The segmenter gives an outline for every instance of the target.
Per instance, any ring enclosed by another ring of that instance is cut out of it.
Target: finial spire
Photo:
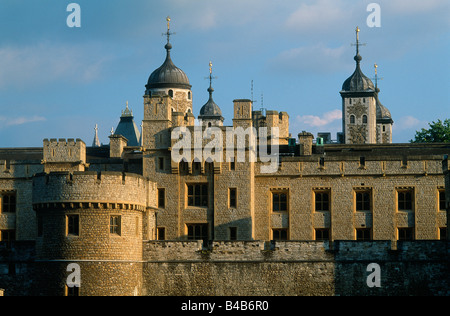
[[[142,120],[140,125],[141,129],[141,133],[140,138],[139,144],[140,142],[140,146],[143,146],[143,127],[144,125]]]
[[[359,34],[360,30],[358,26],[357,25],[355,32],[356,30],[356,53],[358,56],[359,52]]]
[[[166,19],[167,23],[167,32],[162,34],[162,35],[167,36],[167,40],[166,49],[170,49],[171,48],[170,41],[170,36],[175,34],[177,33],[174,33],[170,32],[170,23],[171,19],[168,15]]]
[[[377,80],[378,82],[377,74],[377,70],[378,66],[375,62],[374,66],[375,74],[375,89],[377,89]]]
[[[375,89],[378,93],[379,90],[377,86],[377,84],[378,80],[382,80],[383,78],[378,77],[378,75],[377,70],[378,66],[375,62],[374,66],[375,72],[375,77],[373,78],[375,81]]]
[[[212,67],[213,65],[211,60],[209,63],[209,67],[210,77],[209,75],[210,83],[210,87],[212,87],[212,79],[213,81],[212,72]]]
[[[210,99],[212,96],[212,92],[215,90],[212,87],[212,81],[213,79],[217,79],[217,77],[213,77],[212,74],[212,69],[213,65],[211,60],[209,63],[209,73],[210,73],[209,77],[210,85],[208,89],[207,90],[210,94]],[[204,78],[207,79],[209,78]]]
[[[361,60],[362,59],[359,53],[359,48],[360,46],[364,46],[367,44],[363,43],[360,43],[359,40],[359,32],[361,31],[359,27],[357,26],[355,30],[356,34],[356,43],[354,44],[352,44],[352,46],[356,46],[356,54],[354,58],[358,65]]]
[[[133,116],[132,110],[130,110],[129,105],[127,100],[126,103],[126,109],[124,110],[122,110],[122,117],[131,116]]]
[[[96,123],[94,130],[95,130],[95,134],[93,142],[92,147],[99,147],[101,146],[98,136],[98,126]]]

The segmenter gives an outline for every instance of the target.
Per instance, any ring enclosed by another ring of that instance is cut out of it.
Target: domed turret
[[[152,72],[148,80],[146,87],[146,94],[150,94],[152,89],[165,88],[175,88],[186,89],[190,90],[192,86],[191,86],[188,78],[186,74],[179,68],[175,66],[171,58],[170,52],[172,48],[172,44],[170,42],[170,37],[173,33],[170,32],[170,19],[171,18],[167,17],[167,33],[166,31],[167,38],[167,42],[165,46],[166,52],[166,58],[163,64],[158,68]]]
[[[212,87],[212,64],[210,61],[209,65],[210,69],[210,85],[207,90],[209,93],[209,98],[207,102],[200,110],[200,114],[198,117],[201,121],[203,126],[223,126],[223,122],[224,118],[222,116],[222,112],[218,105],[214,101],[212,95],[214,91]]]
[[[376,104],[376,111],[377,121],[383,120],[388,121],[391,123],[393,122],[390,111],[383,105],[381,103],[379,100],[378,95],[379,89],[377,89]]]
[[[349,92],[370,91],[374,91],[375,88],[373,82],[369,78],[365,76],[361,70],[360,66],[360,62],[362,58],[358,53],[354,58],[356,62],[356,68],[353,74],[349,78],[344,81],[342,88],[342,92]]]
[[[353,74],[348,78],[344,82],[342,86],[342,91],[347,92],[374,91],[375,89],[373,82],[367,77],[363,73],[360,67],[360,63],[362,59],[361,55],[359,53],[359,46],[364,44],[359,43],[359,32],[360,30],[357,26],[356,33],[357,38],[356,45],[356,55],[353,57],[356,62],[356,68]]]
[[[152,72],[149,78],[146,86],[147,90],[158,88],[175,88],[190,89],[191,87],[189,80],[186,74],[179,68],[175,66],[171,58],[170,53],[172,46],[169,42],[165,46],[167,53],[166,58],[164,62],[159,68]]]
[[[175,66],[171,58],[171,53],[172,45],[170,42],[170,37],[173,33],[170,32],[170,18],[167,16],[167,32],[164,34],[167,35],[167,42],[165,46],[166,52],[166,58],[162,65],[152,72],[145,87],[146,87],[144,98],[148,99],[157,96],[169,96],[173,99],[171,112],[192,113],[192,97],[191,85],[185,72],[179,68]]]
[[[358,49],[362,45],[359,41],[359,34],[360,30],[358,26],[356,29],[356,53],[354,59],[356,63],[356,68],[352,75],[344,81],[340,93],[342,97],[342,108],[343,118],[342,116],[344,142],[348,144],[370,144],[377,143],[377,133],[376,96],[377,94],[373,83],[361,70],[360,63],[362,59]]]

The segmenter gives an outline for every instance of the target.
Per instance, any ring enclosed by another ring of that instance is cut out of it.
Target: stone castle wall
[[[444,241],[398,242],[396,251],[391,248],[391,241],[373,241],[367,242],[345,241],[335,241],[330,249],[329,242],[313,242],[293,241],[265,243],[260,241],[213,242],[210,249],[202,248],[201,242],[144,241],[143,282],[143,295],[185,295],[189,296],[202,295],[252,296],[269,295],[443,295],[450,295],[448,262],[449,256],[448,243]],[[380,265],[380,287],[368,287],[367,279],[372,271],[366,270],[371,262]]]
[[[201,241],[143,241],[143,260],[36,260],[33,242],[17,242],[10,248],[0,242],[0,288],[5,289],[5,295],[65,295],[65,282],[70,273],[66,267],[71,263],[80,264],[81,280],[80,295],[121,295],[222,296],[351,295],[432,295],[446,296],[450,295],[449,265],[449,241],[427,241],[399,242],[394,249],[389,241],[336,241],[332,243],[324,242],[298,241],[273,242],[253,241],[212,242],[209,248],[204,248]],[[369,287],[367,281],[372,279],[370,266],[373,262],[379,266],[380,287]]]

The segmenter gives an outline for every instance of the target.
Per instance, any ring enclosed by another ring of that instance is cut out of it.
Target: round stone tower
[[[142,255],[143,223],[148,185],[148,181],[139,175],[116,172],[52,172],[37,174],[33,179],[33,207],[36,212],[38,227],[38,235],[36,239],[36,255],[38,280],[37,295],[80,295],[85,296],[122,295],[141,295],[142,283]],[[74,282],[80,286],[73,286]]]

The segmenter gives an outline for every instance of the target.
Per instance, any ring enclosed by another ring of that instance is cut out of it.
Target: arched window
[[[170,97],[173,97],[173,90],[169,90],[168,93]]]
[[[356,116],[352,115],[350,117],[350,124],[355,124],[355,117]]]
[[[367,124],[367,116],[365,115],[364,114],[362,118],[363,124]]]
[[[191,93],[189,90],[188,95],[188,99],[191,100]]]
[[[186,174],[188,173],[188,169],[189,169],[188,163],[187,161],[183,159],[184,160],[180,161],[179,166],[179,170],[180,174]]]

